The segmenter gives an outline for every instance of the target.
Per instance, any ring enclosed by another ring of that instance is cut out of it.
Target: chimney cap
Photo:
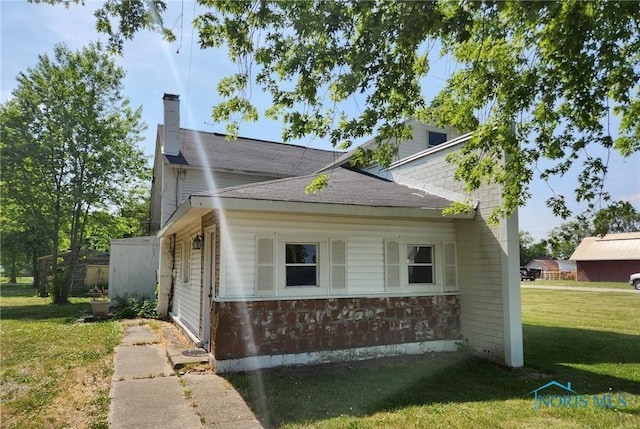
[[[174,94],[164,93],[163,98],[163,100],[177,100],[179,99],[179,95]]]

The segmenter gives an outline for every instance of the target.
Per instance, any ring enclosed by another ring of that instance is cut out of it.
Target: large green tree
[[[520,266],[524,266],[536,258],[549,256],[549,252],[547,242],[546,240],[535,241],[531,234],[525,231],[520,231],[519,234],[520,260]]]
[[[2,142],[3,162],[2,193],[8,205],[14,209],[11,215],[23,222],[26,230],[39,229],[45,242],[49,242],[56,273],[58,253],[62,243],[68,240],[71,255],[68,261],[65,281],[54,291],[53,302],[66,302],[78,256],[94,211],[99,210],[112,210],[120,206],[124,196],[139,186],[146,169],[146,160],[141,150],[136,147],[145,125],[141,122],[141,110],[132,108],[122,93],[124,72],[98,44],[91,44],[75,53],[60,43],[55,47],[53,55],[41,55],[36,65],[19,74],[11,99],[1,106],[0,110],[3,127]]]
[[[546,241],[551,251],[551,256],[555,259],[568,260],[584,238],[593,235],[593,231],[590,219],[583,216],[579,216],[574,219],[563,223],[559,226],[552,229]]]
[[[17,100],[11,99],[0,106],[0,148],[2,152],[2,175],[0,179],[0,219],[2,223],[2,251],[0,255],[3,266],[13,278],[28,260],[35,285],[40,285],[37,258],[50,253],[54,226],[54,222],[50,212],[50,197],[46,183],[33,179],[42,175],[44,162],[37,153],[32,153],[28,156],[23,155],[27,148],[22,147],[22,142],[30,141],[30,125],[21,113],[21,107]],[[38,290],[41,297],[46,294],[46,290]]]
[[[615,233],[636,232],[640,231],[640,212],[636,210],[630,203],[621,201],[598,210],[590,216],[580,215],[569,221],[565,222],[559,226],[551,230],[546,241],[548,243],[552,256],[557,259],[569,259],[575,250],[584,238],[590,236],[602,236],[608,233]]]
[[[260,88],[272,97],[272,106],[264,114],[284,120],[283,140],[313,135],[330,140],[336,147],[347,148],[359,137],[377,135],[377,147],[357,151],[353,161],[389,163],[395,155],[397,142],[411,133],[404,120],[414,117],[427,121],[448,124],[462,131],[476,131],[461,155],[450,160],[458,166],[457,174],[472,191],[485,183],[503,184],[503,205],[494,215],[507,215],[529,198],[529,184],[539,168],[541,178],[566,174],[577,159],[582,160],[574,199],[590,204],[609,197],[604,186],[608,165],[597,150],[616,151],[626,157],[640,150],[640,15],[637,2],[564,0],[560,2],[482,1],[310,1],[198,0],[207,11],[195,19],[202,47],[227,46],[231,59],[239,65],[237,73],[222,80],[217,88],[224,99],[214,110],[214,119],[230,122],[230,132],[237,132],[238,120],[255,120],[260,113],[251,102],[252,87]],[[99,30],[109,33],[112,46],[118,49],[141,28],[159,29],[171,38],[171,33],[162,25],[163,0],[108,0],[97,14]],[[457,65],[441,92],[433,99],[426,99],[423,84],[436,46]],[[555,195],[546,202],[558,216],[571,216],[565,195]],[[610,126],[613,114],[620,120],[616,130]],[[58,4],[62,0],[41,0]]]
[[[611,204],[607,207],[597,211],[593,219],[593,229],[595,234],[602,235],[608,233],[615,233],[636,232],[640,231],[640,211],[636,210],[631,203],[624,201]]]
[[[111,239],[144,236],[149,234],[150,198],[150,189],[146,186],[133,190],[128,195],[124,195],[120,207],[116,210],[98,210],[94,211],[89,214],[89,220],[86,230],[85,238],[86,246],[92,249],[103,251],[109,251]],[[149,183],[150,181],[150,168],[149,170]]]

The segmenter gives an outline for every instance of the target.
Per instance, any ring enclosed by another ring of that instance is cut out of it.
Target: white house
[[[178,97],[165,95],[165,125],[159,130],[154,173],[153,207],[160,240],[159,313],[168,315],[198,343],[207,348],[216,373],[294,364],[307,364],[409,353],[455,350],[464,343],[485,357],[516,367],[523,365],[517,215],[491,226],[486,221],[492,209],[500,203],[500,187],[488,185],[472,195],[465,194],[445,156],[460,149],[469,137],[415,123],[413,140],[401,143],[398,160],[387,169],[351,167],[345,154],[247,139],[227,142],[222,135],[179,129]],[[307,195],[304,189],[319,171],[330,175],[329,186],[322,192]],[[471,203],[472,212],[443,217],[442,211],[453,202]]]

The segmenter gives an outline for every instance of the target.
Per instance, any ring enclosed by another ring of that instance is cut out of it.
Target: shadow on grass
[[[0,297],[4,298],[17,297],[35,297],[37,290],[33,284],[21,283],[16,284],[12,283],[2,283],[0,286]]]
[[[52,304],[50,298],[41,298],[36,296],[36,290],[32,285],[26,284],[4,284],[1,286],[0,317],[5,320],[41,320],[62,318],[66,320],[74,320],[91,311],[88,302],[72,302],[64,304]],[[21,299],[20,305],[5,305],[9,302],[14,299]]]
[[[638,336],[577,329],[524,325],[526,367],[518,370],[509,369],[465,353],[448,353],[375,360],[355,363],[304,368],[283,368],[257,372],[228,375],[227,379],[242,395],[260,420],[267,426],[299,422],[312,422],[345,415],[356,417],[407,407],[454,402],[504,401],[510,399],[527,399],[529,392],[553,380],[563,383],[570,381],[579,394],[599,394],[610,389],[640,395],[640,382],[610,374],[614,371],[604,369],[601,374],[572,367],[572,364],[602,364],[639,363],[640,343]]]
[[[72,321],[91,313],[89,303],[83,303],[51,304],[47,298],[38,298],[43,300],[43,305],[11,306],[1,306],[0,311],[2,320],[37,320],[56,319],[63,318],[68,321]]]

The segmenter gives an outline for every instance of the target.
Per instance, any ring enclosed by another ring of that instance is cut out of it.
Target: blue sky
[[[143,106],[143,119],[147,123],[146,140],[140,145],[151,160],[153,154],[157,124],[162,122],[162,94],[167,93],[179,94],[181,102],[181,125],[186,128],[225,133],[224,124],[214,124],[211,118],[212,107],[220,100],[216,92],[217,81],[237,70],[224,50],[200,50],[191,22],[194,16],[194,2],[169,0],[165,24],[173,28],[177,38],[176,42],[166,43],[158,34],[142,32],[125,44],[124,56],[116,60],[128,73],[124,81],[124,93],[131,101],[133,106]],[[52,53],[55,43],[64,42],[74,51],[81,48],[91,41],[106,39],[96,33],[93,12],[100,2],[87,1],[85,6],[74,5],[69,8],[9,0],[0,3],[1,74],[0,101],[6,101],[16,84],[15,76],[37,63],[39,54]],[[555,193],[564,194],[572,201],[572,192],[577,186],[576,177],[580,169],[575,167],[564,177],[546,183],[538,179],[532,184],[533,197],[526,206],[520,209],[520,229],[530,232],[537,239],[544,238],[548,231],[562,223],[562,219],[555,218],[544,202]],[[611,152],[606,188],[615,199],[627,200],[640,210],[640,153],[625,159]],[[239,135],[281,142],[281,123],[263,118],[258,123],[242,123]],[[447,61],[432,63],[432,71],[426,80],[429,94],[435,94],[443,85],[451,66]],[[317,148],[330,148],[328,142],[305,138],[294,143]],[[259,107],[268,106],[268,101],[260,91],[254,91],[252,100]],[[572,208],[579,213],[581,207],[573,203]]]

